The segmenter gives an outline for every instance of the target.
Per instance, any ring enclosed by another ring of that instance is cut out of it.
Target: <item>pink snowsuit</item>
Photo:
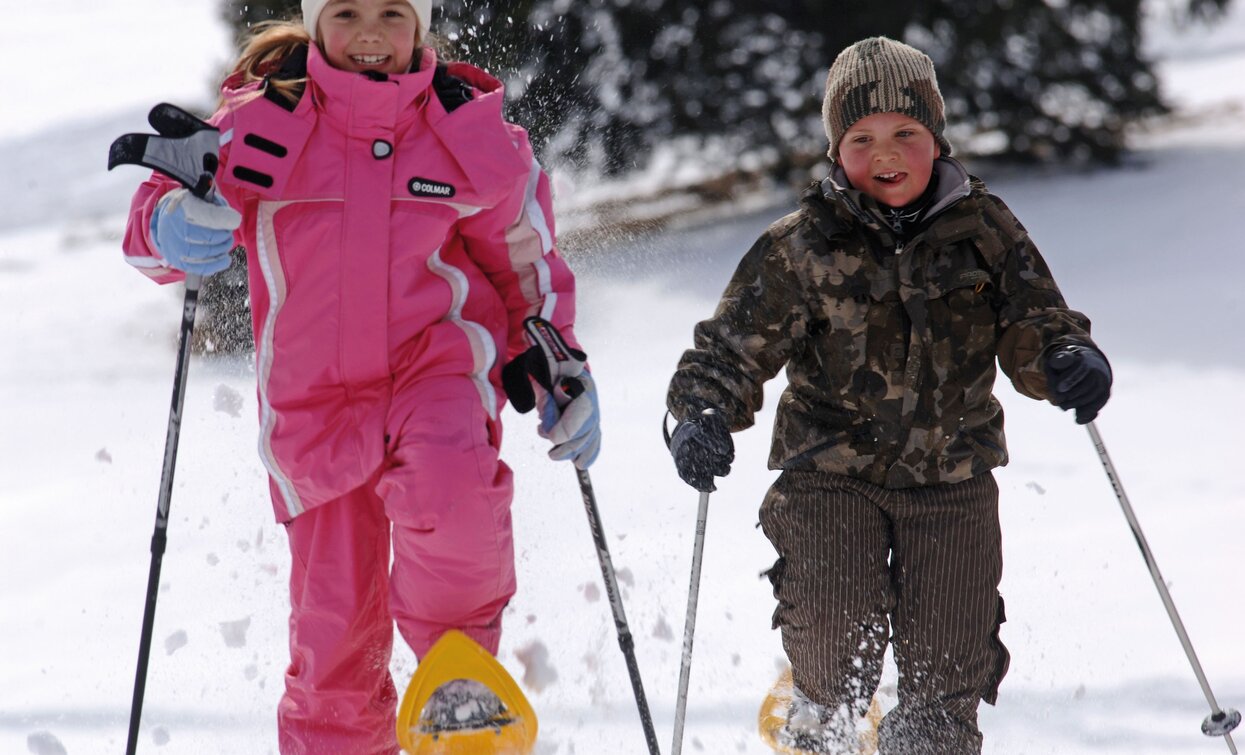
[[[256,352],[261,452],[278,521],[286,523],[292,549],[290,661],[279,717],[282,752],[393,753],[396,690],[388,671],[393,621],[419,657],[449,628],[460,628],[496,654],[503,609],[515,590],[510,508],[512,471],[499,459],[502,364],[526,348],[521,322],[537,314],[556,324],[573,344],[574,278],[555,248],[549,186],[522,129],[503,120],[501,84],[475,67],[452,63],[446,71],[470,86],[471,99],[448,112],[432,86],[436,57],[425,49],[418,72],[378,80],[330,67],[313,44],[307,53],[305,93],[291,110],[253,85],[224,84],[225,106],[211,119],[222,131],[218,191],[245,218],[235,237],[247,250]],[[150,236],[150,219],[157,200],[177,184],[156,174],[135,193],[124,245],[127,260],[161,283],[184,276],[164,264]]]

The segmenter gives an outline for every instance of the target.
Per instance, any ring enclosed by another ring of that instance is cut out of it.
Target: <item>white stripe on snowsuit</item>
[[[497,421],[497,398],[495,389],[489,379],[489,373],[497,359],[497,346],[487,328],[480,324],[463,318],[462,311],[469,294],[469,283],[465,274],[457,268],[444,262],[440,255],[441,250],[437,249],[428,258],[427,265],[430,270],[449,284],[452,294],[452,303],[444,319],[461,328],[471,343],[474,363],[471,377],[480,393],[482,403],[491,420]]]
[[[273,218],[276,212],[289,203],[285,202],[259,202],[256,233],[257,245],[256,254],[269,295],[269,307],[262,320],[264,326],[257,339],[258,391],[260,406],[260,425],[259,452],[264,465],[281,494],[290,518],[304,512],[304,507],[289,477],[283,472],[271,447],[271,440],[276,417],[268,397],[268,386],[272,372],[274,355],[273,337],[279,313],[287,294],[286,282],[277,246]]]

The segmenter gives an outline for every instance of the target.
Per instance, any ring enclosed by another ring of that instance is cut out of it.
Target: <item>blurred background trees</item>
[[[1026,161],[1113,161],[1124,147],[1124,129],[1131,120],[1165,111],[1151,62],[1142,55],[1142,0],[587,0],[443,0],[435,5],[433,29],[451,55],[484,67],[507,83],[510,117],[528,129],[547,163],[565,161],[610,175],[641,166],[655,145],[678,135],[716,140],[739,152],[765,147],[798,156],[824,153],[820,108],[825,70],[842,48],[861,38],[881,34],[912,43],[933,56],[961,151]],[[223,14],[242,35],[252,23],[298,12],[297,0],[223,0]],[[1186,18],[1212,16],[1231,0],[1165,0]]]
[[[1142,52],[1143,11],[1163,11],[1175,21],[1213,18],[1229,0],[910,0],[435,0],[433,30],[444,53],[485,68],[507,84],[507,116],[527,129],[544,165],[613,177],[643,167],[657,146],[678,138],[691,145],[687,153],[713,155],[721,174],[737,169],[744,157],[776,179],[800,185],[825,158],[826,146],[820,111],[826,70],[841,49],[865,36],[886,35],[920,47],[934,58],[948,111],[949,137],[958,154],[1017,162],[1110,164],[1123,154],[1128,124],[1166,111],[1152,62]],[[230,276],[211,277],[203,293],[209,319],[206,337],[226,352],[249,340],[243,265],[236,265]],[[299,0],[222,0],[222,14],[243,38],[253,24],[298,13]]]

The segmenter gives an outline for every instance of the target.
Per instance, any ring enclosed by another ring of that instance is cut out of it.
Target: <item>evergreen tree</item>
[[[300,0],[222,0],[222,15],[225,20],[235,31],[235,39],[241,41],[255,25],[262,22],[289,18],[300,11]]]
[[[1123,151],[1125,127],[1137,118],[1165,111],[1151,63],[1141,53],[1142,0],[892,0],[883,4],[861,0],[614,0],[616,24],[623,27],[624,54],[644,83],[631,86],[639,96],[618,118],[635,119],[634,112],[660,114],[652,123],[632,122],[644,136],[642,146],[672,135],[722,136],[735,141],[741,149],[777,145],[794,154],[812,155],[825,149],[819,114],[825,71],[841,49],[866,36],[883,35],[913,43],[934,57],[955,135],[991,137],[973,142],[1008,160],[1113,161]],[[1212,18],[1229,0],[1187,0],[1186,15]],[[632,23],[640,33],[626,33]]]
[[[1140,47],[1141,0],[1071,0],[1065,3],[1026,0],[1010,5],[962,0],[943,0],[926,6],[918,17],[920,42],[936,61],[948,104],[948,121],[978,132],[994,132],[1003,138],[1002,157],[1025,160],[1113,161],[1124,148],[1124,126],[1138,118],[1165,112],[1150,62],[1142,59]]]

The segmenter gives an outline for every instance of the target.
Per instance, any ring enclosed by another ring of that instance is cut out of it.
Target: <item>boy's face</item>
[[[341,70],[359,72],[371,70],[387,74],[406,73],[411,68],[419,25],[414,9],[406,0],[331,0],[320,15],[318,22],[318,36],[327,59],[332,66]]]
[[[897,113],[875,113],[857,121],[844,134],[839,145],[839,161],[853,187],[889,207],[901,207],[919,198],[927,187],[933,170],[933,163],[941,154],[934,136],[923,124],[908,116]]]

